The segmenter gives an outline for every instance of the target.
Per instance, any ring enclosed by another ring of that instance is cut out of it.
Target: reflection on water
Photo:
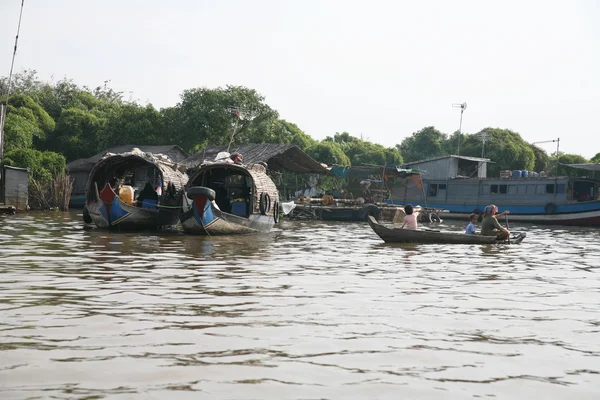
[[[116,233],[85,229],[75,213],[32,213],[0,218],[0,399],[44,398],[184,399],[259,399],[388,398],[456,399],[477,397],[598,399],[600,384],[600,278],[600,229],[510,225],[529,234],[521,245],[506,246],[436,245],[388,245],[381,242],[366,225],[284,221],[269,235],[230,237],[194,237],[176,233]],[[448,224],[444,228],[462,230],[464,224]]]

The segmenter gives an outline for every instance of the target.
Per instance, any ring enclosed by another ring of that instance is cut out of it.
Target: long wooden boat
[[[162,157],[134,149],[133,151],[118,154],[108,153],[96,164],[90,173],[87,185],[86,202],[83,213],[85,222],[93,222],[97,227],[122,230],[151,230],[177,226],[182,209],[183,190],[188,178],[184,168]],[[149,199],[143,199],[139,196],[147,184],[155,194]]]
[[[430,230],[413,230],[397,228],[389,228],[377,222],[373,217],[369,216],[368,221],[369,225],[378,236],[387,243],[412,243],[435,244],[501,244],[506,243],[515,244],[519,243],[526,237],[526,233],[520,233],[514,236],[509,240],[497,240],[494,236],[468,235],[464,233],[450,232],[445,232]]]
[[[187,198],[192,200],[184,205],[185,211],[180,218],[183,229],[186,233],[202,235],[229,235],[259,233],[268,233],[279,219],[279,200],[278,191],[274,183],[268,175],[264,166],[260,164],[241,165],[222,163],[203,163],[192,176],[186,188]]]

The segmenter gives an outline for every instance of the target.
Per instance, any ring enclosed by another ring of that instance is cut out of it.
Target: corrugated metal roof
[[[245,144],[230,147],[230,153],[237,152],[242,155],[244,164],[253,164],[261,162],[267,163],[269,168],[276,171],[283,170],[287,170],[296,173],[313,173],[324,174],[329,173],[327,169],[308,155],[295,145],[287,144]],[[226,146],[219,146],[217,147],[209,147],[202,150],[186,159],[183,164],[190,168],[196,167],[206,160],[214,160],[217,154],[228,150]]]
[[[413,165],[428,162],[440,160],[450,158],[456,158],[469,161],[480,162],[486,162],[491,163],[491,160],[487,158],[471,157],[466,156],[450,155],[446,155],[448,156],[443,156],[437,157],[421,160],[405,163],[404,162],[403,166]]]
[[[95,164],[103,158],[105,154],[110,153],[120,154],[133,151],[134,148],[137,148],[144,152],[155,154],[167,154],[174,162],[178,162],[187,158],[188,154],[176,145],[158,145],[154,146],[144,145],[123,145],[121,146],[112,147],[97,154],[91,157],[75,160],[67,164],[67,170],[71,172],[74,171],[80,171],[84,170],[91,171]]]

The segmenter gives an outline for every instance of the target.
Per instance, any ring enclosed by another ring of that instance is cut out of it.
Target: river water
[[[115,233],[85,229],[77,213],[32,213],[0,217],[0,399],[437,399],[497,398],[504,399],[599,399],[600,391],[600,229],[523,225],[510,228],[529,232],[523,244],[507,246],[433,245],[384,245],[365,223],[281,222],[270,235],[234,237],[192,237],[175,233]],[[462,229],[464,224],[443,223],[447,229]]]

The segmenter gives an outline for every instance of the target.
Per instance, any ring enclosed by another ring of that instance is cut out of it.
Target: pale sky
[[[317,140],[343,131],[391,147],[419,129],[431,125],[448,134],[458,129],[460,111],[451,104],[466,102],[462,131],[472,134],[487,126],[514,129],[528,142],[560,139],[560,151],[591,157],[600,151],[600,125],[596,119],[600,112],[600,1],[472,1],[236,0],[221,1],[183,0],[25,0],[15,71],[34,68],[42,79],[72,78],[77,84],[95,87],[110,79],[113,89],[125,92],[125,97],[158,107],[175,106],[183,89],[206,86],[212,88],[228,84],[249,86],[266,96],[266,103]],[[0,0],[0,75],[8,76],[21,0]],[[557,148],[553,143],[539,145],[550,153]]]

